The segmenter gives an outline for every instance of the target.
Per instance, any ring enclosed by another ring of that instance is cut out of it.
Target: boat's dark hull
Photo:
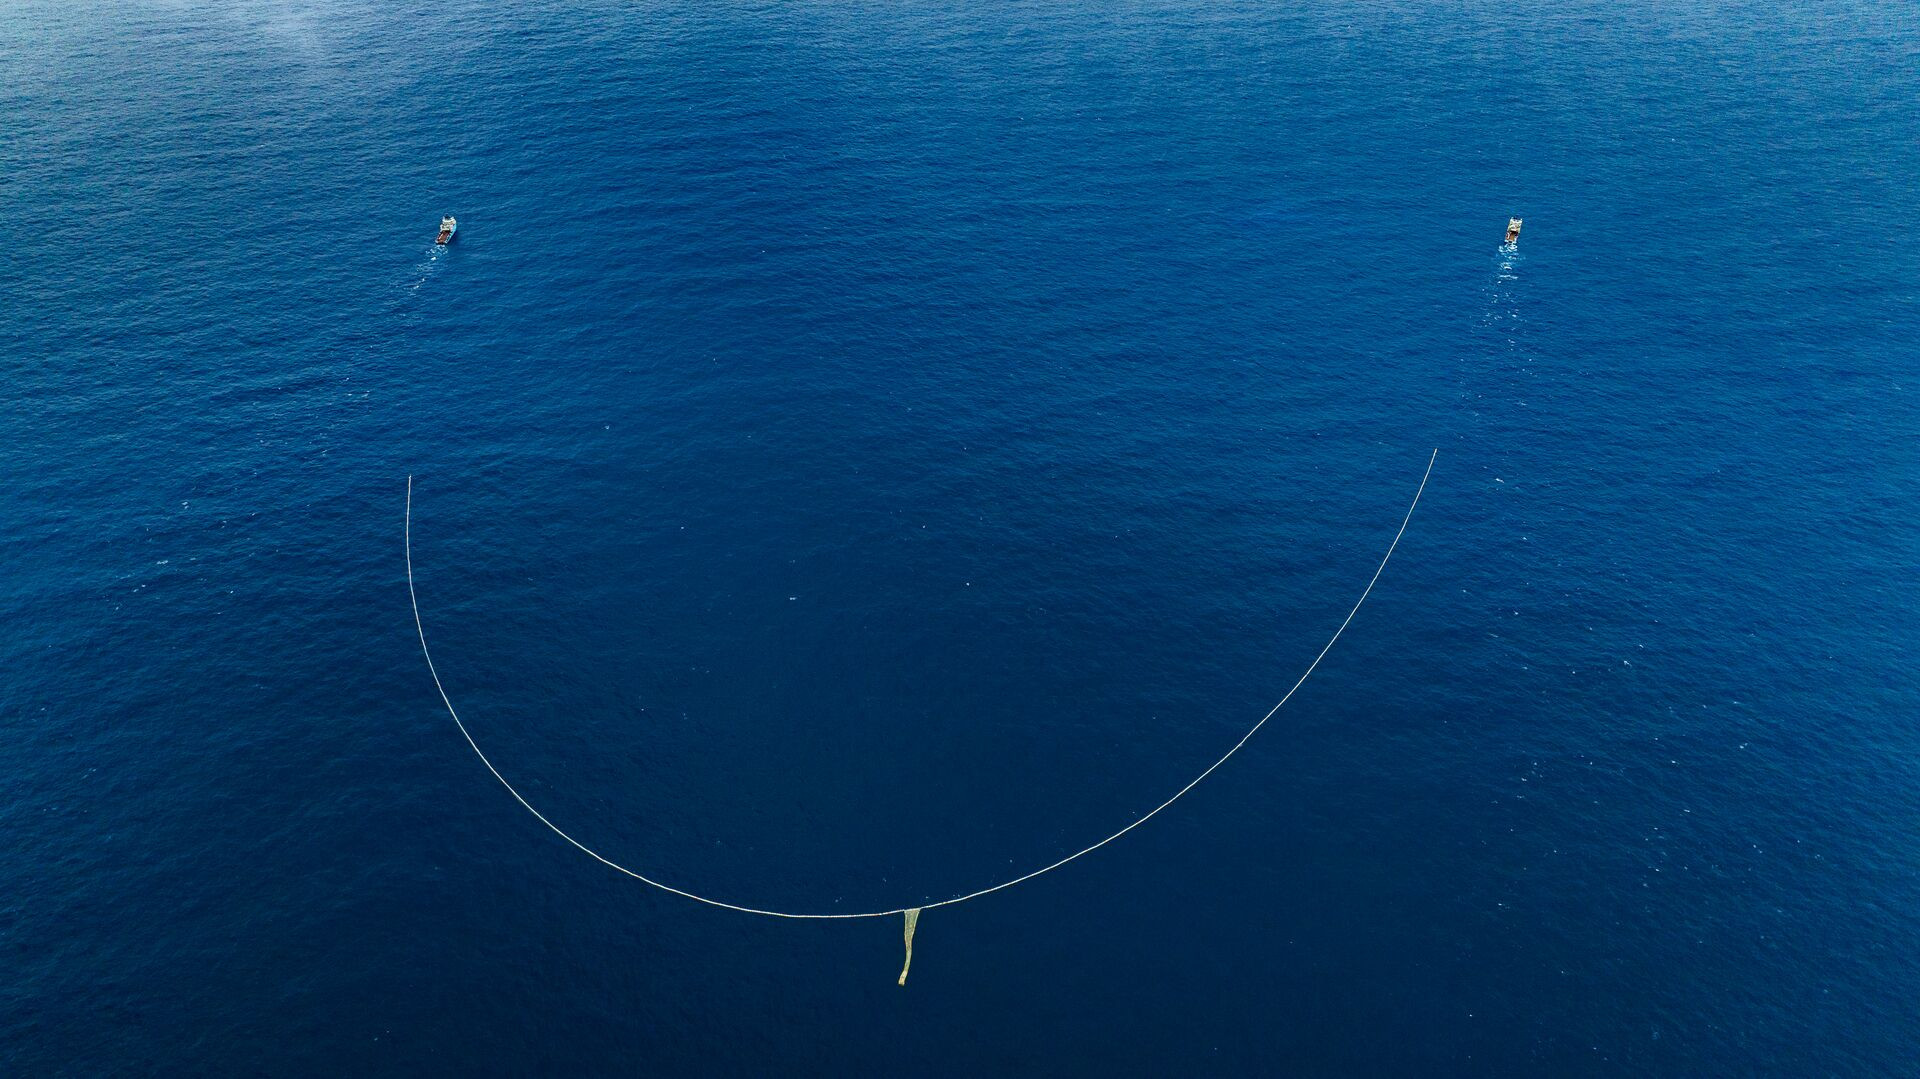
[[[452,230],[442,230],[438,235],[435,242],[437,245],[444,246],[450,243],[454,234]]]

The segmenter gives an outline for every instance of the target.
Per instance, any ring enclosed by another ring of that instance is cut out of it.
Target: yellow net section
[[[897,982],[903,987],[907,979],[912,957],[913,941],[918,919],[922,908],[912,908],[904,911],[904,926],[905,960]]]

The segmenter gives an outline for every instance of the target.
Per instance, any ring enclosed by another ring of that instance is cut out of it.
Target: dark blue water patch
[[[1911,652],[1920,219],[1911,204],[1920,44],[1898,4],[1823,9],[1199,4],[739,7],[232,3],[37,7],[0,17],[0,174],[7,177],[0,343],[12,388],[0,500],[0,709],[10,796],[0,806],[0,1057],[11,1074],[993,1072],[1903,1074],[1915,1040],[1916,783]],[[693,906],[609,872],[542,829],[478,766],[441,710],[413,639],[399,529],[412,473],[421,603],[448,688],[480,741],[535,804],[588,843],[670,881],[746,902],[824,909],[884,907],[967,891],[1048,862],[1136,818],[1213,760],[1294,681],[1364,586],[1434,446],[1440,463],[1399,554],[1336,651],[1260,739],[1165,816],[1062,872],[922,920],[911,986],[898,989],[899,925],[771,923]],[[1496,248],[1507,215],[1528,220],[1517,250]],[[441,213],[463,222],[453,246],[430,243]]]

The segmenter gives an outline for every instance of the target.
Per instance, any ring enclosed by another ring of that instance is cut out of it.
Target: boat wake
[[[447,246],[436,244],[428,247],[424,255],[423,261],[417,265],[409,293],[417,293],[431,277],[438,262],[447,251]]]
[[[1523,259],[1515,243],[1504,243],[1498,249],[1495,273],[1487,289],[1488,301],[1482,324],[1488,327],[1505,325],[1519,318],[1515,283],[1520,280],[1519,269]]]
[[[1504,242],[1497,248],[1492,269],[1481,289],[1484,297],[1475,346],[1461,361],[1459,393],[1472,426],[1485,422],[1489,411],[1505,411],[1505,403],[1523,398],[1523,380],[1532,376],[1524,345],[1521,272],[1523,258],[1514,242]]]

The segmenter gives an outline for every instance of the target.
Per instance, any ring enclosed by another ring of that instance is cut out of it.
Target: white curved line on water
[[[532,806],[489,760],[457,714],[433,664],[418,605],[411,553],[411,515],[412,475],[408,477],[405,534],[406,561],[409,595],[423,654],[440,697],[463,737],[495,779],[532,815],[562,839],[600,863],[654,888],[711,906],[754,915],[792,919],[827,920],[893,917],[914,909],[923,910],[958,904],[1012,887],[1059,868],[1117,840],[1169,807],[1234,756],[1297,692],[1340,638],[1372,591],[1405,532],[1430,476],[1437,454],[1435,449],[1397,533],[1356,603],[1322,649],[1287,693],[1220,758],[1155,808],[1113,834],[1052,863],[1012,879],[959,896],[880,911],[852,913],[799,913],[756,908],[707,897],[653,879],[603,856],[571,836]]]

